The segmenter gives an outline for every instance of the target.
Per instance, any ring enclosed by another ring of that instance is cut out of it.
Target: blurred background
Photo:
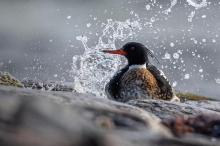
[[[87,40],[86,44],[88,48],[96,46],[100,37],[103,32],[108,20],[120,22],[131,21],[136,27],[129,38],[123,39],[118,37],[114,42],[117,48],[129,41],[137,41],[144,44],[155,53],[160,62],[157,66],[163,69],[174,87],[178,90],[197,93],[213,97],[220,98],[220,37],[220,4],[219,0],[121,0],[23,0],[0,0],[0,71],[8,71],[19,79],[33,79],[71,82],[74,80],[72,74],[73,56],[80,55],[86,50],[82,43],[77,37],[82,36],[86,36]]]

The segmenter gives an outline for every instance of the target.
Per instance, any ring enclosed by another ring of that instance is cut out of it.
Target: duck
[[[127,65],[118,71],[116,73],[105,86],[105,93],[109,99],[121,102],[126,102],[130,100],[141,99],[152,99],[167,100],[173,102],[175,101],[178,102],[180,101],[170,83],[162,70],[158,69],[156,66],[152,65],[149,61],[149,57],[157,58],[153,54],[151,50],[150,50],[144,45],[140,43],[136,42],[128,42],[121,48],[116,50],[108,49],[102,50],[103,53],[122,55],[127,59]]]

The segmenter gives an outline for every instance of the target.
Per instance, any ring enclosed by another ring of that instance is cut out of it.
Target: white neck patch
[[[145,64],[137,65],[133,65],[129,66],[129,70],[132,69],[146,69],[146,62]]]

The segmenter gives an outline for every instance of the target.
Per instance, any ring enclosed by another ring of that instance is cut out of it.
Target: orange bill
[[[122,49],[117,49],[119,50],[102,50],[102,52],[112,54],[114,54],[125,55],[123,56],[127,55],[127,52]]]

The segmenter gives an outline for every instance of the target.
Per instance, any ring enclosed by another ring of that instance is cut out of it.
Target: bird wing
[[[123,75],[129,68],[129,66],[126,66],[123,68],[115,74],[111,80],[107,83],[105,87],[105,91],[107,95],[107,96],[109,99],[113,99],[117,100],[119,97],[120,84],[120,80]]]
[[[165,97],[173,97],[173,90],[171,85],[170,84],[170,83],[165,75],[162,71],[158,69],[153,65],[147,65],[147,69],[151,72],[156,79],[158,83],[159,88],[161,89],[161,93],[163,93]]]

